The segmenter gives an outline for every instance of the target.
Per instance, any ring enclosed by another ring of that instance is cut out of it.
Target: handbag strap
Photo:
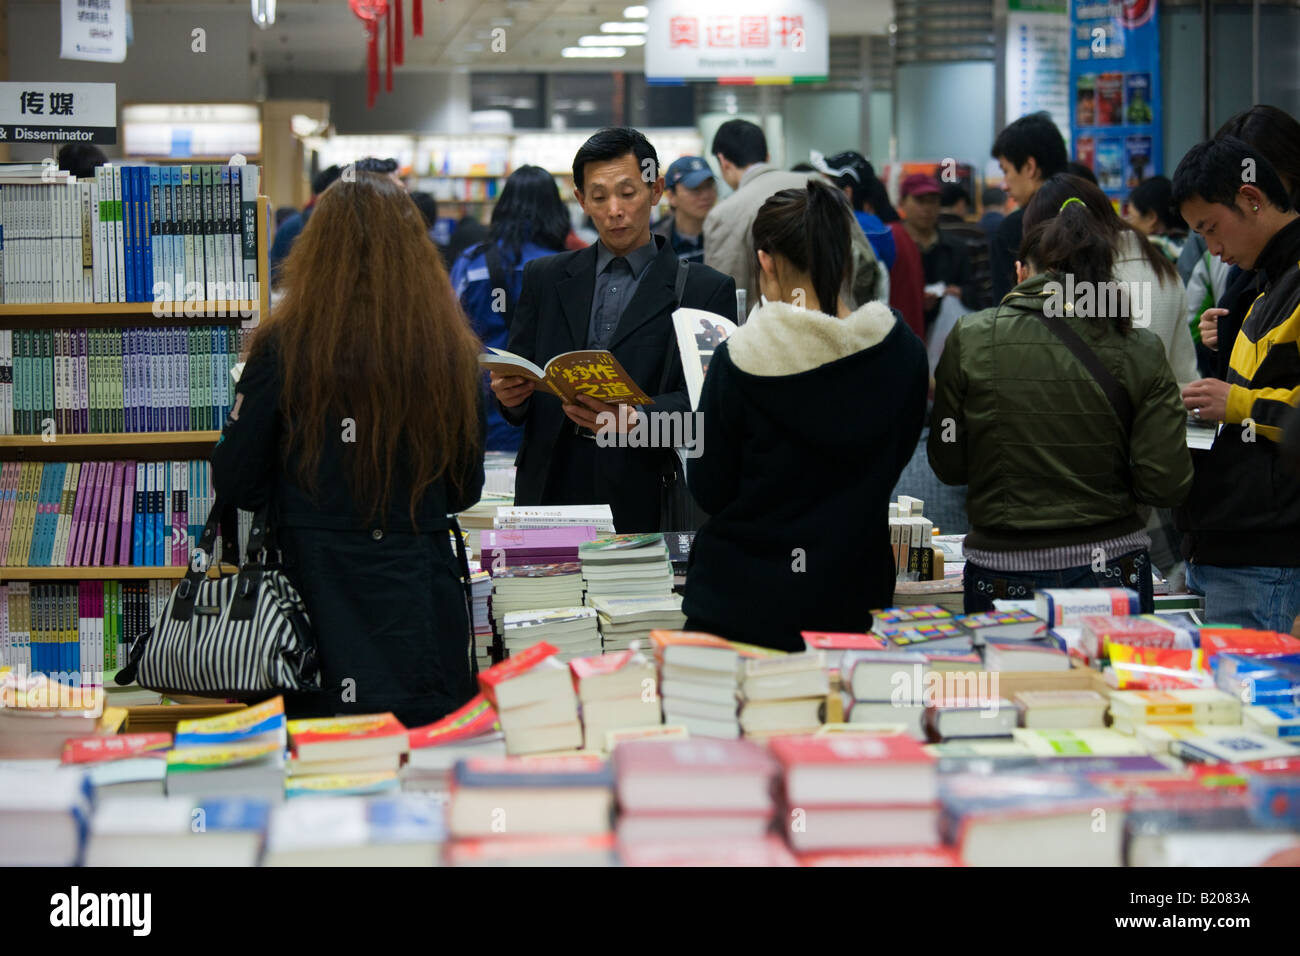
[[[465,548],[464,534],[455,515],[448,515],[456,543],[456,554],[461,576],[470,634],[470,668],[472,677],[476,684],[479,671],[477,659],[477,641],[474,627],[471,573]]]
[[[1134,409],[1130,398],[1125,389],[1104,365],[1094,350],[1060,317],[1037,313],[1048,328],[1084,366],[1100,387],[1117,415],[1127,437],[1131,433],[1134,417]]]
[[[669,345],[657,394],[665,394],[674,368],[674,363],[680,363],[680,352],[675,332],[669,336]],[[680,307],[688,279],[690,263],[678,258],[674,284],[674,312]],[[678,457],[675,449],[671,449],[673,455],[664,457],[661,467],[661,484],[670,485],[676,478]]]

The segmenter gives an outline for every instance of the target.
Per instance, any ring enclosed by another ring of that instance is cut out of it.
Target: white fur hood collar
[[[782,302],[763,304],[743,326],[739,327],[726,341],[730,358],[738,369],[757,376],[784,376],[802,373],[878,345],[894,327],[895,319],[890,309],[880,301],[867,303],[843,319],[804,309]]]

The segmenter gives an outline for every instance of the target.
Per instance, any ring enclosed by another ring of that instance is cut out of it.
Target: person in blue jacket
[[[541,167],[525,165],[512,172],[492,212],[488,239],[467,249],[453,264],[450,282],[473,328],[485,346],[506,349],[511,320],[521,289],[523,268],[531,260],[564,251],[571,220],[552,175]],[[487,451],[517,451],[523,431],[505,422],[494,402],[489,401]],[[485,396],[488,376],[484,374]]]

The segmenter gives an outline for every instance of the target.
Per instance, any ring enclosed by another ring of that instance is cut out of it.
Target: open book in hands
[[[488,352],[479,356],[479,365],[501,376],[517,376],[534,382],[547,389],[568,404],[579,404],[578,395],[586,395],[608,404],[648,405],[654,402],[627,373],[611,352],[604,350],[582,350],[563,353],[552,358],[543,368],[518,355],[505,350],[488,347]]]

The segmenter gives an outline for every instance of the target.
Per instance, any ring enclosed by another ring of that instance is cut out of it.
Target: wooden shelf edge
[[[0,582],[20,581],[73,580],[124,580],[180,578],[185,575],[188,567],[90,566],[75,567],[0,567]],[[223,565],[220,573],[233,574],[238,570],[234,565]],[[209,568],[208,577],[217,577],[219,573],[217,568]]]
[[[33,448],[56,449],[62,447],[128,446],[161,444],[176,445],[214,445],[222,433],[206,430],[204,431],[179,432],[100,433],[96,434],[60,434],[52,441],[44,441],[40,435],[0,435],[0,448]]]

